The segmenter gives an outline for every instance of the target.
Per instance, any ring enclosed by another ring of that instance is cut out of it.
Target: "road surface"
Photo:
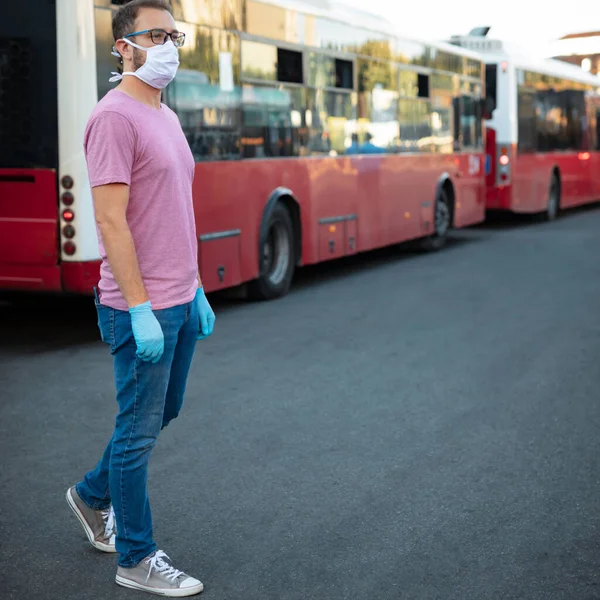
[[[150,490],[157,542],[181,568],[205,582],[204,600],[589,600],[600,596],[600,212],[596,207],[572,213],[554,223],[507,222],[456,233],[444,252],[424,256],[395,248],[303,272],[289,296],[274,302],[257,304],[213,298],[217,321],[213,339],[199,343],[182,416],[164,431],[151,459]],[[116,556],[97,553],[86,541],[64,498],[64,491],[96,463],[110,434],[116,410],[108,349],[100,342],[91,301],[41,300],[0,305],[0,449],[2,460],[0,495],[0,597],[21,600],[122,600],[147,597],[115,585]]]

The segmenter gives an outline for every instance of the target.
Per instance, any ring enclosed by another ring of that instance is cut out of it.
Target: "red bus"
[[[490,28],[485,27],[474,30],[467,36],[453,38],[452,43],[481,52],[486,64],[486,87],[487,97],[494,100],[495,108],[493,116],[486,124],[487,171],[486,202],[488,209],[510,211],[517,213],[537,213],[549,220],[555,219],[560,210],[600,200],[600,79],[578,67],[556,60],[527,57],[521,50],[500,41],[486,38]]]
[[[199,265],[207,292],[245,284],[253,296],[266,299],[286,294],[296,268],[410,240],[419,240],[428,250],[442,247],[450,230],[481,222],[486,214],[482,105],[485,66],[474,52],[443,43],[424,43],[398,36],[385,20],[335,3],[316,0],[192,0],[173,3],[178,29],[186,33],[179,73],[162,98],[178,115],[197,164],[193,192],[199,242]],[[0,25],[0,119],[0,288],[89,294],[98,279],[99,258],[91,196],[82,149],[84,127],[95,104],[110,88],[109,77],[118,67],[112,53],[111,16],[122,0],[83,0],[73,3],[45,0],[29,3],[9,2]]]

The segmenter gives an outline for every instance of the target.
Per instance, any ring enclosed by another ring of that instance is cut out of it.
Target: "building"
[[[596,75],[600,74],[600,31],[592,31],[588,32],[576,33],[564,36],[552,44],[551,56],[556,59],[573,64]]]

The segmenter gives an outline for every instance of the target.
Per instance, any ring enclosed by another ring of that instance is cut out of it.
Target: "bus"
[[[475,28],[466,36],[456,36],[451,39],[452,43],[481,53],[486,63],[486,96],[496,105],[492,118],[486,121],[486,209],[536,214],[548,220],[556,218],[560,210],[600,200],[600,79],[578,67],[556,60],[527,56],[522,50],[503,41],[488,38],[489,27]]]
[[[450,230],[482,222],[485,216],[484,134],[484,63],[476,53],[444,43],[426,43],[399,36],[386,20],[330,0],[172,0],[177,27],[186,34],[177,77],[164,91],[163,101],[177,113],[196,162],[193,197],[199,244],[199,267],[207,292],[245,285],[253,298],[268,299],[287,294],[296,268],[415,239],[428,251],[442,248]],[[34,0],[6,4],[0,31],[0,289],[89,294],[98,281],[100,263],[91,195],[83,152],[84,127],[94,106],[114,84],[108,81],[119,66],[112,52],[111,16],[124,0]]]

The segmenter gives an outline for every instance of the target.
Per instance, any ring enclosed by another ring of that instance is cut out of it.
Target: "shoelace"
[[[171,559],[162,550],[158,550],[154,555],[154,556],[146,561],[150,566],[146,580],[147,582],[153,570],[162,576],[174,582],[183,572],[176,569],[170,565],[170,564],[163,560],[163,557],[169,560]]]
[[[115,519],[115,515],[113,506],[111,505],[108,511],[102,511],[102,516],[105,523],[105,538],[110,539],[114,532],[116,524]]]

